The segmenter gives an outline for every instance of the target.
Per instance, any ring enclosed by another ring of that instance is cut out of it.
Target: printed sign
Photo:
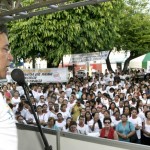
[[[104,51],[100,52],[96,52],[90,53],[77,54],[73,54],[72,53],[71,58],[69,63],[72,64],[82,62],[86,62],[99,60],[103,60],[107,59],[107,58],[109,51]]]
[[[31,83],[47,83],[54,82],[52,83],[63,82],[67,82],[68,80],[68,68],[49,68],[47,69],[22,69],[22,70],[24,73],[26,82]],[[7,78],[11,78],[10,77],[11,72],[8,72]]]

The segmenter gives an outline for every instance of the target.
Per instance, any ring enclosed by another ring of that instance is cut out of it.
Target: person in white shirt
[[[89,122],[89,126],[92,132],[95,133],[99,133],[100,131],[101,128],[102,130],[102,123],[99,118],[99,113],[95,113],[92,120],[90,121]]]
[[[120,99],[119,95],[115,95],[114,100],[114,102],[118,108],[120,100]]]
[[[138,112],[136,108],[132,108],[131,115],[131,117],[129,119],[130,123],[131,121],[132,123],[135,127],[137,136],[138,138],[135,142],[140,144],[141,142],[141,136],[142,122],[140,117],[138,117],[137,113],[138,115]]]
[[[60,113],[61,113],[65,121],[67,121],[65,120],[69,117],[71,117],[70,112],[69,114],[69,110],[68,112],[66,108],[67,108],[67,105],[66,104],[62,104],[60,109]]]
[[[143,105],[143,111],[141,111],[138,113],[138,117],[140,117],[142,121],[143,124],[145,120],[146,120],[145,113],[145,112],[149,110],[149,107],[147,105]]]
[[[42,106],[45,104],[49,105],[47,104],[49,103],[45,100],[44,95],[41,95],[38,103],[37,102],[37,106],[41,105]]]
[[[12,111],[4,99],[4,98],[1,92],[0,95],[0,140],[1,138],[0,150],[18,150],[18,138],[14,115]],[[6,79],[6,75],[8,70],[7,68],[10,64],[10,63],[13,59],[13,58],[10,52],[9,44],[7,34],[7,30],[5,25],[1,24],[0,27],[0,79]]]
[[[66,95],[68,98],[70,97],[72,92],[72,89],[69,83],[68,85],[67,83],[66,87],[66,91],[65,89]]]
[[[149,110],[145,112],[145,116],[146,118],[143,125],[143,130],[142,128],[143,133],[142,144],[147,145],[149,145],[150,147],[150,110]]]
[[[14,95],[12,98],[11,102],[16,109],[17,109],[18,105],[21,101],[20,98],[19,93],[20,92],[16,91],[15,90]]]
[[[46,126],[47,124],[48,119],[48,115],[42,112],[43,110],[42,106],[38,105],[40,106],[37,106],[36,111],[37,109],[37,114],[36,112],[37,118],[38,118],[40,123],[42,126]],[[36,123],[35,120],[35,118],[33,122]]]
[[[25,119],[24,121],[24,117],[20,115],[18,115],[16,119],[17,121],[17,123],[21,124],[25,124],[26,126],[27,123]]]
[[[89,129],[88,125],[87,125],[83,122],[85,122],[85,117],[81,115],[80,117],[79,115],[79,123],[77,125],[77,129],[79,134],[81,134],[88,135],[89,131]]]
[[[69,129],[70,123],[72,119],[73,118],[69,117],[66,119],[66,124],[67,125],[63,126],[62,131],[67,132],[69,132]]]
[[[114,124],[114,128],[116,128],[116,126],[117,126],[119,122],[121,122],[120,112],[119,111],[115,111],[117,112],[114,112],[114,118],[113,122]]]
[[[110,81],[109,80],[108,85],[106,88],[106,92],[108,93],[111,87],[112,89],[113,87],[113,83],[114,82]]]
[[[37,85],[35,83],[33,86],[32,93],[34,97],[37,101],[38,103],[39,99],[39,96],[37,90]]]
[[[39,100],[41,95],[43,95],[45,99],[45,97],[42,89],[42,86],[38,86],[37,93],[38,97],[36,98]]]
[[[102,94],[101,101],[101,103],[107,107],[108,110],[109,106],[109,99],[107,97],[107,93],[103,93],[105,94]]]
[[[118,106],[120,114],[120,115],[123,114],[124,101],[121,101],[120,99],[119,104],[119,108]]]
[[[25,119],[28,125],[29,124],[33,124],[34,118],[34,116],[31,110],[31,107],[29,106],[27,111],[26,114]]]
[[[62,131],[64,126],[66,125],[66,120],[65,122],[61,113],[58,113],[57,115],[57,119],[58,118],[56,122],[56,126],[58,127],[60,131]]]

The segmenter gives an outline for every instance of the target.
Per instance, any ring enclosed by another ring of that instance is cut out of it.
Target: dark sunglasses
[[[104,124],[110,124],[110,122],[104,122]]]

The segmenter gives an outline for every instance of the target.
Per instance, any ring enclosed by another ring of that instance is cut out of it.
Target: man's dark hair
[[[6,25],[4,24],[0,24],[0,34],[5,33],[7,35],[8,34]]]

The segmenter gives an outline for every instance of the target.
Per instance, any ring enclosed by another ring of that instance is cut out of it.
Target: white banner
[[[26,82],[31,83],[47,83],[54,82],[52,83],[63,82],[68,82],[68,68],[50,68],[46,69],[22,69],[22,70],[24,73]],[[10,77],[11,72],[8,72],[7,79],[9,78],[10,81],[11,75]]]
[[[90,53],[76,54],[72,54],[71,57],[70,62],[68,63],[72,64],[82,62],[86,62],[99,60],[103,60],[107,59],[107,57],[109,53],[109,51],[103,51],[101,52],[96,52]]]

